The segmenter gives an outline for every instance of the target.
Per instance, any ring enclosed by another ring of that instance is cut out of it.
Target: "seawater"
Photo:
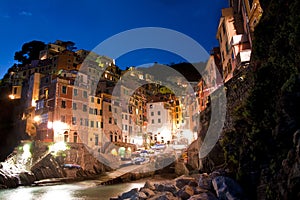
[[[107,185],[103,186],[101,185],[97,185],[95,181],[89,180],[70,184],[66,184],[45,186],[32,186],[20,187],[13,189],[8,189],[0,190],[0,200],[13,200],[17,199],[24,200],[107,200],[108,198],[117,196],[122,193],[130,190],[134,188],[140,188],[144,186],[145,180],[141,180],[133,182],[111,185]]]

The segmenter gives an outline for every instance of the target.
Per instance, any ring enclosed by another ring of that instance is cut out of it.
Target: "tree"
[[[45,49],[45,45],[46,46],[44,42],[33,40],[35,41],[33,41],[23,44],[21,51],[19,51],[15,52],[14,59],[22,64],[28,64],[33,60],[38,60],[39,58],[39,54],[41,50]]]

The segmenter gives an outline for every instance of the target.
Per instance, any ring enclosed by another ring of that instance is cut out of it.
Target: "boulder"
[[[201,188],[209,190],[213,190],[212,183],[212,178],[206,173],[202,173],[204,174],[200,174],[198,182],[198,184]]]
[[[141,188],[141,190],[140,191],[144,193],[145,193],[148,198],[151,197],[153,197],[155,195],[154,191],[150,190],[152,189],[146,188]]]
[[[237,183],[232,179],[228,177],[222,176],[218,176],[212,180],[212,183],[217,195],[220,200],[232,200],[243,199],[243,192],[241,188],[238,183]]]
[[[193,187],[192,187],[188,185],[185,186],[181,189],[178,191],[177,196],[181,198],[182,200],[186,200],[190,198],[190,197],[194,195],[194,192]]]
[[[143,192],[139,192],[138,191],[137,196],[140,200],[143,200],[147,199],[147,195]]]
[[[209,191],[207,190],[202,188],[198,186],[199,187],[194,187],[193,190],[194,188],[194,193],[195,195],[203,193],[207,193]]]
[[[189,175],[189,171],[186,166],[183,162],[176,162],[175,165],[175,173],[177,176],[184,175]]]
[[[179,198],[175,196],[170,192],[158,192],[156,195],[148,199],[151,200],[179,200]]]
[[[219,200],[210,192],[206,192],[208,193],[203,193],[191,196],[188,200]]]
[[[194,183],[197,184],[194,186],[197,186],[198,185],[194,178],[183,175],[184,176],[181,176],[175,179],[176,183],[176,187],[178,187],[180,189],[187,185],[188,185],[192,182],[195,182],[191,185],[194,185]]]
[[[30,172],[21,172],[19,175],[20,185],[31,185],[36,179],[34,175],[35,174],[33,174]]]
[[[142,188],[147,188],[151,190],[155,190],[155,188],[154,184],[149,181],[146,181],[144,187]]]
[[[155,188],[156,191],[163,192],[170,192],[174,195],[176,195],[177,191],[178,190],[176,186],[171,184],[154,184]]]
[[[129,191],[121,194],[119,198],[120,199],[126,199],[131,198],[135,196],[137,196],[138,190],[137,188],[134,188]]]

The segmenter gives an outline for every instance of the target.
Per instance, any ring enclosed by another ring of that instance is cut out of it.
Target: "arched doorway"
[[[66,132],[65,130],[64,135],[64,142],[68,142],[69,135],[67,130]]]

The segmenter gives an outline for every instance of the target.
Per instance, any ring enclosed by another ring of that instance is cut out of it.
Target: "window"
[[[179,110],[177,106],[175,110],[177,113]]]
[[[97,121],[96,124],[96,128],[100,128],[101,125],[99,121]]]
[[[127,132],[128,127],[129,126],[125,125],[125,129]]]
[[[73,110],[77,110],[77,105],[78,104],[74,103],[72,105]]]
[[[117,113],[117,108],[114,108],[114,112]]]
[[[101,128],[103,128],[103,122],[101,122]]]
[[[72,117],[72,125],[76,125],[76,117]]]
[[[87,112],[87,105],[83,105],[83,112]]]
[[[80,118],[80,125],[83,126],[83,120],[84,119]]]
[[[117,125],[117,119],[114,119],[114,124]]]
[[[92,127],[93,129],[94,125],[94,121],[91,120],[90,123],[90,127]]]
[[[65,94],[67,93],[67,87],[66,86],[62,86],[62,93]]]
[[[95,107],[94,111],[94,115],[97,115],[98,113],[98,111]]]
[[[91,97],[91,103],[94,103],[94,97]]]
[[[132,132],[132,126],[129,126],[129,134],[133,133]]]
[[[64,133],[64,142],[68,142],[68,132],[66,130]]]
[[[98,134],[95,134],[95,145],[97,146],[98,145],[98,141],[99,139]]]
[[[154,116],[154,112],[151,112],[151,116]]]
[[[76,89],[74,89],[74,96],[78,96],[78,90]]]
[[[109,110],[111,113],[112,110],[111,105],[109,105]]]
[[[74,132],[73,139],[74,139],[74,143],[77,143],[78,137],[78,136],[77,132]]]
[[[66,116],[62,115],[61,118],[61,122],[66,122]]]
[[[161,123],[161,119],[158,119],[158,123]]]
[[[100,104],[100,98],[97,99],[97,104]]]
[[[225,23],[223,23],[222,26],[223,31],[223,35],[227,34],[226,33],[226,30]]]
[[[83,97],[86,98],[87,98],[87,91],[83,91]]]
[[[102,116],[102,110],[99,110],[99,115]]]
[[[153,118],[151,122],[152,122],[153,125],[155,123]]]
[[[112,118],[110,116],[109,118],[109,124],[113,123],[112,122]]]
[[[94,111],[93,108],[89,108],[89,114],[93,114]]]
[[[88,126],[89,124],[89,120],[87,119],[85,119],[85,126]]]
[[[150,103],[150,109],[154,108],[153,107],[152,103],[151,105]]]
[[[66,101],[62,100],[61,103],[61,108],[66,108]]]
[[[156,113],[159,115],[162,113],[159,111]]]

